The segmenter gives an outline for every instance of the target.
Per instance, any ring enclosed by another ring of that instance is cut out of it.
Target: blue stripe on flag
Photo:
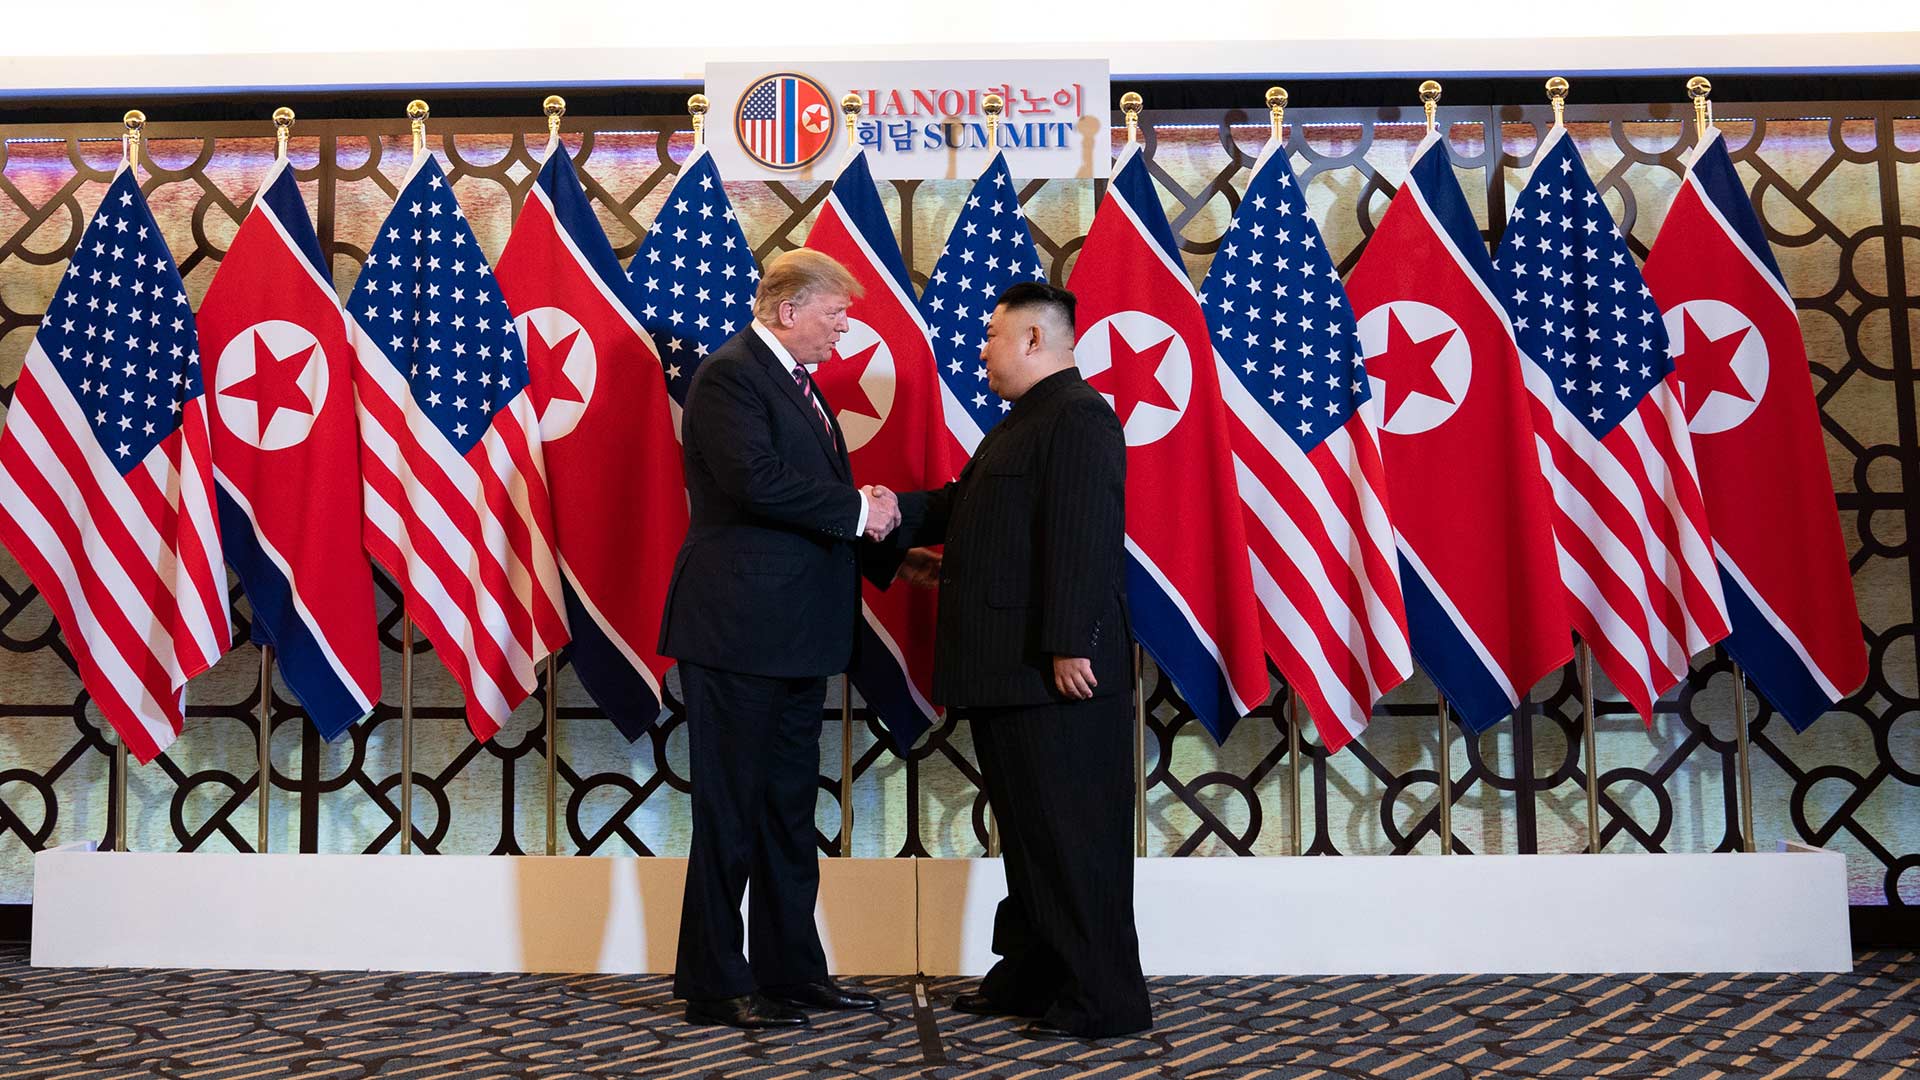
[[[1161,206],[1143,154],[1136,152],[1130,155],[1122,168],[1110,181],[1112,188],[1120,193],[1145,228],[1148,234],[1174,266],[1184,266],[1177,242]]]
[[[536,182],[551,202],[557,225],[570,242],[571,247],[625,308],[628,316],[638,322],[640,304],[635,302],[633,287],[612,248],[584,190],[565,146],[558,146],[542,168]]]
[[[566,648],[574,672],[590,695],[622,734],[631,742],[643,735],[656,721],[660,712],[660,702],[644,677],[610,639],[579,600],[570,583],[563,578],[563,596],[572,637]]]
[[[1401,556],[1400,570],[1413,655],[1445,697],[1462,723],[1474,733],[1484,731],[1508,716],[1517,704],[1488,669],[1413,567]]]
[[[1832,702],[1799,656],[1768,620],[1747,593],[1722,569],[1720,574],[1732,630],[1722,644],[1730,656],[1742,666],[1759,691],[1783,715],[1796,732],[1805,730],[1831,707]]]
[[[327,657],[311,627],[295,609],[290,582],[261,546],[253,522],[224,489],[215,489],[225,559],[246,583],[246,594],[253,612],[251,638],[256,644],[273,646],[280,674],[323,738],[332,742],[366,714],[348,684],[344,682]]]
[[[283,167],[273,182],[259,197],[277,220],[300,254],[331,291],[333,276],[319,246],[304,199],[299,189],[291,167]]]
[[[1127,557],[1128,602],[1134,636],[1189,705],[1217,743],[1223,743],[1239,719],[1221,665],[1195,633],[1185,615],[1130,552]]]
[[[918,703],[914,700],[905,670],[862,616],[857,628],[853,660],[848,675],[871,711],[881,719],[897,752],[904,758],[929,726]],[[901,718],[897,724],[889,718]]]
[[[784,78],[780,81],[782,102],[779,112],[779,122],[782,141],[781,164],[792,164],[798,160],[797,139],[797,80],[790,78]]]
[[[863,239],[878,261],[880,268],[894,280],[909,307],[916,305],[916,293],[894,237],[889,217],[881,200],[864,151],[855,155],[835,180],[832,192],[846,216],[848,226]],[[884,243],[875,241],[880,237],[886,238]]]
[[[1711,205],[1769,271],[1777,283],[1784,287],[1784,279],[1769,244],[1764,235],[1757,215],[1727,151],[1723,135],[1716,134],[1707,148],[1692,165],[1692,174],[1699,182]]]
[[[1452,169],[1443,139],[1431,144],[1412,165],[1408,182],[1413,183],[1454,246],[1461,252],[1469,268],[1491,292],[1496,282],[1493,264],[1485,240],[1477,226]]]

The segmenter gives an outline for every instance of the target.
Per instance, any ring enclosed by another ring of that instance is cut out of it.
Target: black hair
[[[1003,307],[1010,312],[1038,307],[1051,308],[1064,317],[1065,323],[1070,329],[1076,327],[1076,298],[1072,292],[1064,288],[1046,283],[1029,281],[1016,283],[1002,292],[997,299],[996,306]]]

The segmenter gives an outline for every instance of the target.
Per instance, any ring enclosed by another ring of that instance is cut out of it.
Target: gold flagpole
[[[1693,104],[1695,115],[1697,143],[1704,143],[1708,136],[1708,132],[1712,125],[1710,96],[1712,89],[1711,83],[1706,77],[1694,76],[1686,83],[1686,90]]]
[[[1438,734],[1439,738],[1438,757],[1440,780],[1439,786],[1440,802],[1439,811],[1442,855],[1450,855],[1453,851],[1451,812],[1452,792],[1450,754],[1450,729],[1451,723],[1450,708],[1445,696],[1441,692],[1438,707]]]
[[[1283,114],[1289,100],[1289,93],[1281,86],[1272,86],[1265,92],[1265,101],[1270,111],[1271,131],[1271,140],[1276,143],[1282,142]]]
[[[1436,121],[1437,105],[1442,93],[1441,83],[1428,78],[1419,85],[1418,93],[1424,109],[1426,129],[1430,135],[1435,129]]]
[[[1742,830],[1742,849],[1748,853],[1756,850],[1754,833],[1752,783],[1749,756],[1749,746],[1745,678],[1742,666],[1737,661],[1732,664],[1735,681],[1736,738],[1738,770],[1738,785],[1737,798],[1740,809]]]
[[[852,853],[852,830],[854,817],[852,799],[853,787],[852,720],[851,699],[852,691],[850,675],[843,675],[841,713],[841,765],[840,788],[841,829],[839,849],[840,857],[850,857]]]
[[[566,111],[566,100],[558,94],[549,95],[543,100],[542,108],[546,117],[549,137],[545,155],[550,156],[559,145],[561,121]]]
[[[987,147],[998,152],[997,132],[1004,109],[1004,98],[996,93],[989,93],[983,98],[982,111],[986,119],[987,137]]]
[[[1581,684],[1584,747],[1586,762],[1586,788],[1589,837],[1588,853],[1600,853],[1602,846],[1599,819],[1599,768],[1595,727],[1596,715],[1593,703],[1593,670],[1591,652],[1584,640],[1579,646],[1579,677]]]
[[[258,713],[258,733],[257,742],[259,787],[258,792],[259,802],[256,853],[266,853],[269,849],[269,828],[271,773],[270,750],[271,725],[270,717],[273,651],[271,644],[262,644],[260,648],[261,664],[261,689]]]
[[[710,101],[706,95],[698,93],[689,96],[687,106],[692,122],[695,149],[705,147],[705,116],[710,108]]]
[[[1564,126],[1564,117],[1565,101],[1571,84],[1563,77],[1555,76],[1548,79],[1544,85],[1552,110],[1554,128]]]
[[[403,603],[402,650],[401,785],[400,852],[408,855],[412,849],[412,819],[411,810],[413,779],[413,640],[414,626],[405,612]],[[427,103],[419,98],[408,102],[406,113],[409,119],[413,160],[417,162],[426,151],[426,122],[430,113]]]
[[[1137,857],[1145,857],[1147,853],[1147,835],[1145,767],[1145,699],[1143,670],[1144,662],[1144,650],[1136,643],[1134,649],[1134,696],[1135,708],[1134,747],[1136,850]]]
[[[1299,727],[1298,697],[1290,684],[1287,688],[1287,706],[1289,778],[1290,855],[1302,855],[1303,827],[1301,809],[1301,743]]]
[[[1139,140],[1138,116],[1143,107],[1143,97],[1136,92],[1130,91],[1122,95],[1121,106],[1125,119],[1127,130],[1127,144],[1133,147]]]
[[[130,757],[123,736],[116,745],[111,782],[113,786],[111,822],[114,838],[113,850],[121,852],[129,851],[126,825],[129,790]],[[147,117],[138,109],[124,113],[123,160],[130,170],[137,170],[140,157],[144,123]]]
[[[839,103],[843,116],[847,142],[846,159],[850,159],[859,152],[857,134],[857,122],[863,110],[863,102],[859,95],[851,92],[842,96]]]

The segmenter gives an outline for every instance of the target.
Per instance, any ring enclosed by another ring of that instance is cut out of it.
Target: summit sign
[[[824,179],[832,175],[849,151],[841,98],[856,95],[862,108],[854,130],[854,146],[871,152],[873,174],[880,179],[971,178],[987,165],[996,147],[1007,154],[1014,175],[1023,178],[1102,178],[1107,175],[1111,149],[1108,63],[1104,60],[1025,60],[1021,61],[845,62],[802,65],[715,63],[707,66],[705,91],[711,102],[708,145],[723,173],[731,179]],[[1004,108],[990,138],[986,102],[997,93]]]

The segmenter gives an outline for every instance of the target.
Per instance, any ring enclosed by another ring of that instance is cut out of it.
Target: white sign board
[[[1071,60],[827,62],[788,67],[777,63],[709,63],[704,89],[711,103],[707,119],[707,143],[726,179],[829,179],[845,159],[848,140],[839,101],[849,92],[863,103],[855,139],[872,153],[873,174],[880,179],[974,178],[991,158],[984,104],[989,94],[999,93],[1006,104],[995,136],[1016,178],[1098,178],[1107,176],[1110,154],[1109,72],[1106,60]]]

